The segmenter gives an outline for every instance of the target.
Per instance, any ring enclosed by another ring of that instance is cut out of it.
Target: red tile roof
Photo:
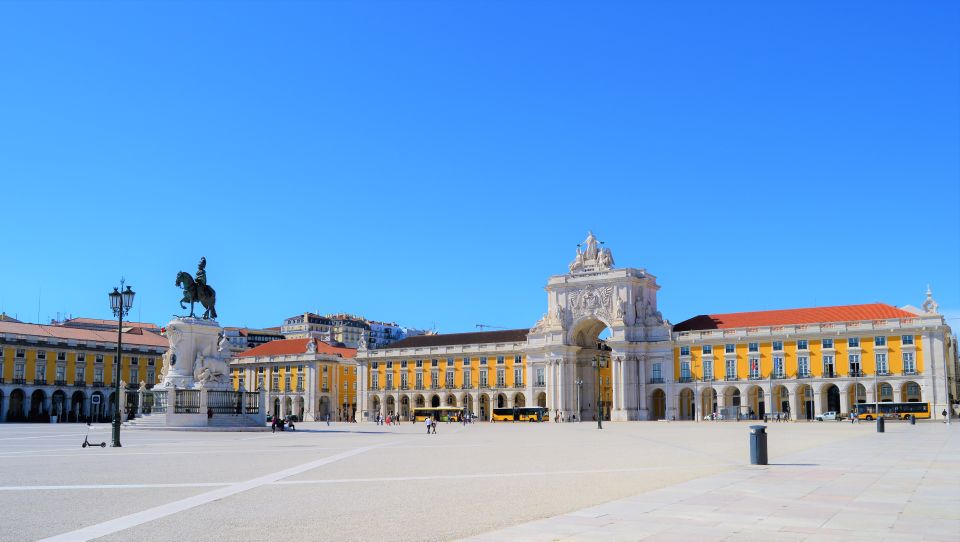
[[[699,315],[674,325],[673,331],[680,332],[685,331],[755,327],[801,324],[880,320],[904,318],[915,318],[916,315],[887,304],[875,303],[871,304],[805,308],[721,314]]]
[[[345,358],[354,358],[357,350],[350,348],[333,346],[323,341],[316,339],[280,339],[268,342],[239,354],[238,357],[252,357],[286,355],[298,355],[307,353],[307,344],[312,341],[316,344],[316,350],[318,353],[336,355]]]
[[[71,340],[81,342],[96,342],[116,344],[116,331],[106,331],[51,325],[43,325],[4,321],[0,321],[0,333],[15,335],[33,336],[45,338],[52,338],[64,341]],[[167,349],[169,344],[166,338],[156,333],[141,333],[134,333],[124,332],[123,337],[124,345],[150,346]]]
[[[98,319],[92,318],[78,317],[65,320],[62,325],[68,327],[72,325],[82,325],[87,324],[109,326],[117,327],[118,321],[116,320]],[[138,322],[124,321],[125,327],[136,327],[148,329],[159,329],[158,325],[152,323],[142,322]]]

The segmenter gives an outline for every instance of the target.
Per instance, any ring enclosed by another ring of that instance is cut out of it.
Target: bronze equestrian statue
[[[181,308],[185,309],[184,303],[190,303],[190,317],[195,317],[194,310],[194,303],[199,301],[205,310],[202,319],[214,319],[218,316],[215,309],[216,295],[214,289],[207,284],[205,267],[207,262],[203,256],[198,266],[198,269],[195,280],[189,273],[182,271],[178,273],[175,285],[183,288],[183,297],[180,301]]]

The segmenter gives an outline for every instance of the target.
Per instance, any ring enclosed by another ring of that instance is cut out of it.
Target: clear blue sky
[[[618,266],[644,267],[659,277],[661,310],[674,323],[696,314],[880,301],[919,305],[929,282],[944,310],[960,310],[960,4],[953,2],[474,2],[430,2],[1,3],[0,12],[0,179],[4,231],[0,297],[3,310],[32,322],[58,313],[108,318],[107,293],[124,275],[140,295],[133,316],[161,323],[179,311],[173,277],[206,255],[223,325],[270,326],[302,310],[345,311],[448,332],[474,330],[474,323],[527,328],[546,310],[546,277],[563,272],[589,228],[612,249]]]

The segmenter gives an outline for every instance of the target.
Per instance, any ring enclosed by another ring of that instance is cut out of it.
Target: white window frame
[[[798,356],[797,360],[798,366],[798,377],[806,377],[811,376],[810,367],[809,356]]]

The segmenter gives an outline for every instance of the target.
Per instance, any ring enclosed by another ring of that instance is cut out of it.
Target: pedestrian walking
[[[432,434],[436,434],[436,430],[437,426],[438,425],[437,420],[433,420],[430,427]]]
[[[943,423],[947,423],[947,419],[948,413],[946,409],[945,408],[942,412],[943,419]]]
[[[328,426],[330,426],[330,415],[328,412],[325,416],[326,424]]]
[[[277,424],[277,418],[278,417],[274,416],[271,421],[271,425],[272,433],[274,433],[276,432]]]
[[[431,430],[431,417],[427,416],[425,420],[426,432],[428,434],[430,434]]]

